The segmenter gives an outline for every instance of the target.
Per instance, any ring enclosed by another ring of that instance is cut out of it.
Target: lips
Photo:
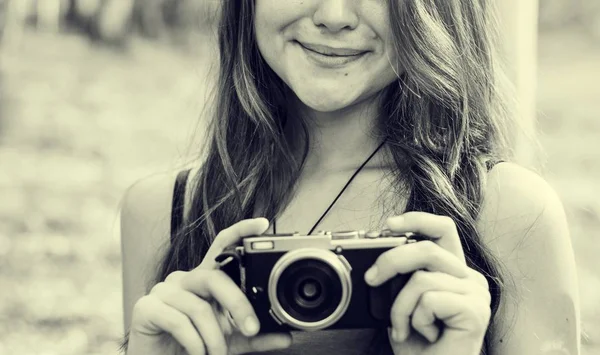
[[[297,41],[294,41],[304,54],[309,63],[325,69],[339,69],[344,68],[353,63],[358,63],[364,59],[368,55],[369,51],[343,48],[335,48],[324,46],[306,45]]]
[[[296,41],[298,44],[306,49],[319,54],[328,56],[343,57],[348,57],[357,56],[363,54],[367,52],[366,50],[362,50],[346,48],[337,48],[321,45],[316,44],[312,44]]]

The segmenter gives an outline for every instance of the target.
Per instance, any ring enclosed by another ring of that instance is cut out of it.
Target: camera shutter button
[[[377,231],[370,231],[365,234],[365,238],[371,239],[375,239],[380,237],[381,236],[381,232]]]

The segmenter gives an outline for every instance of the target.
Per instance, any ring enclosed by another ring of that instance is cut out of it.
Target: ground
[[[211,52],[201,48],[194,54],[135,39],[131,49],[124,53],[90,44],[78,36],[54,36],[26,33],[23,41],[0,49],[0,197],[0,324],[0,354],[61,354],[114,355],[122,330],[120,256],[118,229],[118,208],[124,189],[140,177],[182,165],[197,149],[191,141],[204,94],[205,75]],[[600,354],[600,267],[597,256],[600,252],[600,144],[600,86],[600,46],[573,29],[542,34],[540,40],[538,102],[542,143],[547,153],[546,177],[559,193],[567,209],[578,266],[581,289],[584,355]]]

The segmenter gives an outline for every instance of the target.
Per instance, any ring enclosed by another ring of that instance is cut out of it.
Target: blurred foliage
[[[540,17],[539,20],[541,30],[554,29],[559,29],[566,25],[577,23],[581,24],[590,35],[600,40],[600,2],[596,0],[539,0]]]
[[[120,257],[118,229],[118,208],[123,191],[138,178],[163,170],[177,169],[195,154],[194,140],[198,114],[203,106],[214,51],[203,39],[212,31],[220,0],[0,0],[0,28],[4,29],[0,52],[0,286],[0,354],[115,355],[122,328]],[[540,28],[538,102],[541,141],[548,154],[546,175],[563,200],[569,219],[580,279],[584,338],[584,355],[600,354],[600,272],[597,260],[600,253],[600,156],[597,137],[600,133],[599,46],[600,7],[597,0],[540,0]],[[198,50],[187,54],[174,50],[164,42],[186,47],[198,45]],[[127,55],[104,47],[101,43],[118,45]]]
[[[46,32],[60,32],[79,31],[92,39],[119,45],[125,45],[134,33],[153,38],[185,39],[187,34],[197,32],[207,32],[214,28],[220,0],[0,0],[0,26],[8,33],[16,32],[27,26]]]

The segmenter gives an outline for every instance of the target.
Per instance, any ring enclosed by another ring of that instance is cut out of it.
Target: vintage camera
[[[374,328],[386,327],[390,325],[389,313],[394,299],[411,275],[399,275],[378,287],[370,287],[364,280],[364,273],[376,260],[378,256],[387,250],[404,244],[416,242],[428,238],[415,234],[396,234],[388,230],[378,231],[353,231],[331,232],[321,231],[314,235],[286,234],[270,234],[243,238],[241,244],[230,247],[216,258],[222,268],[240,287],[252,304],[261,324],[261,333],[289,330],[313,331],[327,329]]]

